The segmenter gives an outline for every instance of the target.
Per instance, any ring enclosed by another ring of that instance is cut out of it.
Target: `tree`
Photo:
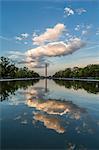
[[[65,78],[71,77],[78,78],[91,78],[89,77],[95,78],[99,78],[99,65],[97,64],[93,64],[91,65],[87,65],[86,67],[82,68],[74,67],[73,69],[69,68],[64,69],[66,70],[56,72],[53,76],[54,77],[58,77],[56,78],[60,77],[64,77],[62,78],[66,77]]]
[[[16,67],[14,63],[12,63],[10,59],[5,57],[1,57],[0,60],[0,74],[1,78],[30,78],[35,77],[33,78],[38,77],[39,77],[39,74],[35,72],[32,70],[30,70],[26,67],[20,68]]]
[[[17,69],[15,66],[15,64],[12,64],[9,58],[3,57],[1,57],[0,62],[0,71],[1,77],[5,78],[6,77],[10,77],[8,76],[13,77],[14,77],[16,69]]]

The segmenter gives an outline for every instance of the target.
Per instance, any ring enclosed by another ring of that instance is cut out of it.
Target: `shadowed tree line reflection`
[[[10,81],[6,82],[0,82],[0,101],[2,101],[6,99],[9,99],[7,98],[11,95],[14,95],[17,90],[20,89],[25,89],[32,85],[33,85],[39,81],[40,80],[36,79],[35,80],[21,81],[22,82],[18,81],[12,81],[8,82]]]
[[[86,90],[88,93],[92,93],[96,94],[99,93],[99,83],[97,82],[89,82],[77,81],[73,81],[59,80],[54,80],[56,84],[59,84],[61,86],[66,86],[64,87],[69,89],[73,88],[75,90],[82,89]]]

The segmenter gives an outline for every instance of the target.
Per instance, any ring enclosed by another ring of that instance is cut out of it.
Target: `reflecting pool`
[[[77,150],[99,150],[99,82],[86,82],[76,81],[48,80],[44,80],[17,81],[0,82],[1,91],[0,92],[0,113],[1,147],[3,149],[31,149],[33,150],[38,149],[48,149]]]

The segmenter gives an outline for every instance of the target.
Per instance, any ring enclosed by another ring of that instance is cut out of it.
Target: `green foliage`
[[[0,74],[1,78],[30,78],[34,77],[32,78],[39,77],[39,74],[33,71],[34,70],[29,70],[29,69],[25,67],[21,68],[16,67],[14,63],[13,64],[9,58],[1,57],[0,60]]]
[[[89,77],[95,78],[99,78],[99,65],[97,64],[91,64],[93,65],[89,65],[83,68],[74,67],[73,69],[69,68],[68,68],[63,71],[59,71],[54,74],[53,77],[58,78],[60,77],[65,78],[91,78]]]
[[[21,81],[22,82],[18,81],[12,81],[8,82],[10,81],[6,82],[8,81],[4,82],[5,81],[1,82],[0,83],[0,87],[2,87],[0,90],[0,101],[2,101],[6,99],[9,99],[7,98],[11,95],[14,95],[16,91],[20,88],[21,89],[25,89],[32,85],[32,86],[40,80],[38,79],[33,79],[35,80]]]
[[[3,77],[10,77],[8,76],[12,77],[15,76],[16,72],[18,69],[15,65],[16,64],[11,63],[10,59],[9,58],[1,57],[0,60],[0,76]]]
[[[84,89],[85,90],[89,93],[94,93],[95,94],[99,93],[99,83],[97,82],[89,82],[77,81],[73,81],[59,80],[54,80],[56,84],[59,84],[60,86],[64,86],[65,88],[72,89],[72,88],[76,90],[80,89]]]

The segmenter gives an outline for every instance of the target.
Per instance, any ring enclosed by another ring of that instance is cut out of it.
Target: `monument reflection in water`
[[[24,149],[99,149],[99,87],[99,83],[84,82],[72,81],[62,81],[56,80],[55,81],[45,79],[38,82],[38,80],[17,82],[2,82],[0,83],[2,87],[1,94],[1,101],[0,105],[2,110],[2,115],[0,116],[1,128],[1,145],[2,149],[17,149],[15,148]]]

